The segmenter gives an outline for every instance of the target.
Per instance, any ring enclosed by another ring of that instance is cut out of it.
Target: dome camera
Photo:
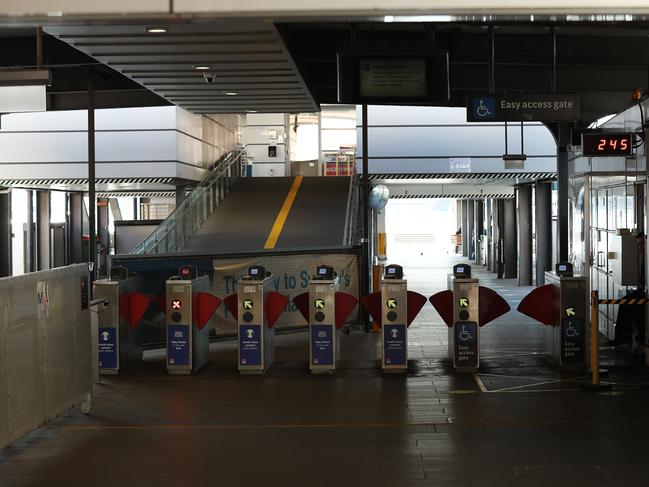
[[[203,73],[203,77],[205,82],[208,84],[212,84],[215,82],[216,78],[216,74],[214,73]]]

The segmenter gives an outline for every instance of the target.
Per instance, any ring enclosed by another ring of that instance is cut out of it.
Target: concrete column
[[[462,256],[466,258],[469,254],[468,220],[468,200],[460,200],[462,209],[461,213],[462,217],[461,233],[462,235]]]
[[[494,270],[497,274],[498,278],[504,278],[504,209],[505,199],[498,199],[495,203],[495,209],[494,236]]]
[[[517,265],[518,261],[517,248],[517,232],[516,209],[516,200],[513,198],[503,199],[502,227],[503,229],[503,251],[502,260],[504,263],[504,278],[517,278]]]
[[[109,254],[109,247],[110,243],[109,238],[109,203],[108,198],[97,198],[97,233],[102,250],[99,252],[98,267],[96,275],[101,276],[107,276],[107,257]]]
[[[187,189],[186,185],[176,185],[175,199],[176,207],[180,206],[180,205],[185,198],[186,190]]]
[[[475,241],[474,245],[475,251],[475,263],[478,265],[484,265],[481,255],[480,250],[480,244],[481,238],[483,234],[484,224],[484,200],[475,200],[474,204],[475,224]]]
[[[545,271],[552,270],[552,218],[551,195],[551,183],[537,183],[535,186],[535,222],[536,254],[536,285],[540,286],[544,284],[544,275]]]
[[[27,215],[26,228],[24,234],[24,272],[28,273],[36,271],[35,238],[34,205],[34,191],[30,190],[27,193]]]
[[[531,286],[533,281],[532,233],[532,185],[522,185],[517,188],[518,202],[518,222],[519,234],[518,238],[519,260],[519,286]]]
[[[467,218],[468,222],[467,229],[468,251],[468,260],[472,262],[475,258],[475,219],[474,200],[466,200],[467,208]]]
[[[493,211],[494,213],[493,204],[493,200],[489,199],[485,200],[484,209],[486,217],[486,265],[488,271],[493,271],[494,268],[493,263]]]
[[[85,261],[82,249],[83,225],[83,197],[82,193],[68,193],[69,218],[68,224],[69,260],[70,263],[81,263]]]
[[[36,191],[36,256],[37,270],[46,270],[51,267],[50,254],[51,254],[50,229],[51,210],[50,195],[50,190]]]
[[[9,189],[0,189],[0,277],[12,276],[12,254],[11,249],[12,245],[11,212],[11,193]]]

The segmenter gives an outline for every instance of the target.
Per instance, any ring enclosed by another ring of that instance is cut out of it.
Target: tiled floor
[[[145,364],[97,386],[92,415],[72,411],[0,452],[0,486],[262,486],[400,486],[417,485],[450,486],[580,486],[645,485],[648,447],[644,437],[649,433],[649,392],[639,387],[644,376],[627,370],[611,371],[610,379],[621,383],[612,391],[601,393],[581,391],[579,372],[564,373],[549,366],[543,356],[543,328],[514,311],[482,329],[482,367],[479,375],[454,373],[446,358],[447,329],[431,306],[427,305],[409,331],[410,371],[405,375],[382,375],[377,369],[378,336],[356,332],[343,336],[341,369],[333,376],[310,376],[306,370],[307,338],[305,333],[278,336],[277,360],[266,376],[238,376],[235,370],[236,351],[234,342],[212,344],[211,365],[194,377],[170,377],[164,373],[164,356],[149,352]],[[410,287],[428,296],[446,287],[446,272],[457,259],[440,257],[434,265],[421,255],[405,262]],[[474,268],[482,283],[506,296],[513,309],[528,290]]]

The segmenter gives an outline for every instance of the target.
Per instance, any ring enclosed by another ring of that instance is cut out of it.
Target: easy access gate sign
[[[536,94],[484,95],[469,97],[467,101],[467,122],[506,122],[513,121],[566,122],[579,120],[579,94],[557,93],[541,93]]]

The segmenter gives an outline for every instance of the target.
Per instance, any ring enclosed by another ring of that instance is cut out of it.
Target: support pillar
[[[485,201],[484,209],[486,217],[486,265],[488,271],[494,271],[493,258],[494,254],[493,241],[494,232],[493,231],[493,219],[494,207],[493,202],[495,201],[490,199]]]
[[[69,218],[68,224],[69,236],[68,240],[69,244],[69,263],[80,263],[85,262],[82,249],[83,225],[83,198],[81,193],[68,193]]]
[[[552,218],[551,195],[551,183],[537,183],[535,186],[535,216],[536,260],[536,285],[540,286],[544,284],[544,272],[552,270]]]
[[[176,208],[179,207],[182,202],[185,198],[187,186],[185,185],[176,185],[175,199],[176,207]]]
[[[370,262],[369,221],[370,216],[369,199],[370,194],[369,173],[368,120],[368,106],[364,104],[362,107],[362,128],[361,132],[362,146],[362,171],[361,194],[361,204],[363,229],[361,243],[361,267],[360,292],[361,296],[369,295],[370,283],[370,272],[371,266]],[[362,311],[360,317],[366,332],[370,332],[370,324],[369,315],[366,311]]]
[[[462,223],[461,227],[462,241],[462,257],[468,257],[469,253],[469,247],[468,224],[468,200],[461,200],[461,206],[462,208],[461,213]]]
[[[36,269],[40,271],[50,269],[51,265],[50,257],[51,253],[51,234],[50,227],[51,213],[50,190],[40,190],[36,192],[36,245]]]
[[[558,217],[557,220],[557,236],[558,262],[566,262],[568,259],[568,164],[568,151],[567,147],[570,143],[570,126],[565,123],[558,123],[557,126],[557,152],[557,185],[558,189],[557,200]]]
[[[503,254],[501,257],[504,264],[504,269],[503,278],[517,278],[517,265],[518,261],[517,242],[516,201],[514,198],[503,199],[502,227],[503,229]]]
[[[481,245],[481,237],[483,236],[484,222],[484,200],[475,200],[474,204],[475,226],[475,237],[474,241],[475,255],[475,263],[478,265],[485,265],[482,258]]]
[[[505,199],[500,199],[496,201],[496,213],[495,211],[496,219],[494,228],[495,234],[494,236],[495,258],[494,264],[495,268],[494,270],[497,274],[498,278],[504,278],[504,211]]]
[[[11,191],[8,189],[0,189],[0,277],[12,276],[12,255],[11,251],[12,245],[11,212]]]
[[[475,219],[474,200],[466,200],[467,208],[467,218],[468,222],[467,229],[468,251],[468,261],[475,261]]]
[[[98,254],[98,266],[96,275],[100,276],[107,276],[107,257],[109,254],[109,247],[110,243],[109,238],[109,202],[108,198],[97,198],[97,231],[100,247]]]
[[[532,185],[523,185],[517,187],[518,203],[518,227],[519,231],[518,240],[519,257],[518,261],[519,267],[518,273],[519,277],[519,286],[531,286],[533,281],[532,232]]]
[[[35,236],[34,207],[34,190],[27,190],[27,212],[26,226],[24,234],[24,272],[28,273],[36,271]]]

